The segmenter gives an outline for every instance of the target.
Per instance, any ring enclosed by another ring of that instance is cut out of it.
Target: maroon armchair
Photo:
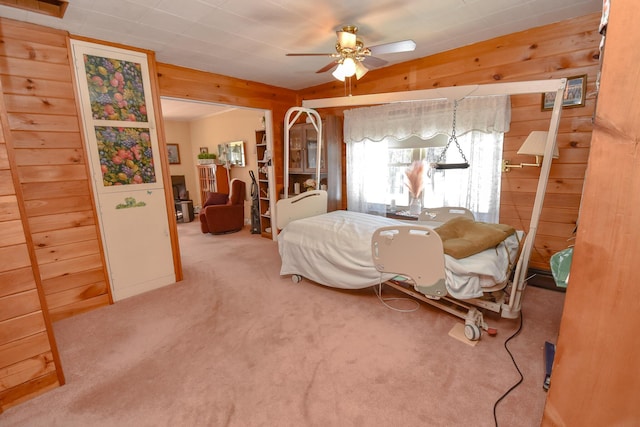
[[[238,179],[231,180],[231,190],[229,195],[223,193],[207,192],[208,196],[199,214],[202,233],[206,233],[219,234],[240,231],[244,225],[244,211],[245,189],[245,183]]]

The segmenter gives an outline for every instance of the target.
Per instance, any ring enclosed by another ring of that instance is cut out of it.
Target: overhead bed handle
[[[296,106],[288,109],[285,116],[284,149],[284,199],[288,198],[289,178],[289,146],[290,130],[296,123],[299,118],[303,113],[307,113],[307,122],[313,125],[317,133],[318,143],[316,144],[317,148],[316,159],[316,190],[320,189],[321,152],[322,148],[322,122],[319,113],[314,109]]]

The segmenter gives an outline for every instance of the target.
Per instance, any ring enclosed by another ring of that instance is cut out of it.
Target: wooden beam
[[[468,96],[531,94],[558,91],[559,88],[564,88],[566,84],[566,79],[550,79],[521,82],[515,82],[475,85],[456,86],[441,88],[410,91],[394,92],[352,96],[327,98],[321,99],[303,100],[302,105],[307,108],[320,108],[384,104],[386,103],[415,101],[431,99],[461,99]]]
[[[68,4],[68,0],[0,0],[0,4],[30,11],[59,18],[63,18]]]

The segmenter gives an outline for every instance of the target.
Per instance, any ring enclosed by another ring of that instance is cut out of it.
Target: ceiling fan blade
[[[374,46],[368,47],[372,55],[376,55],[394,53],[407,52],[415,50],[416,44],[413,40],[402,40],[404,41],[393,42]]]
[[[372,67],[380,67],[385,65],[389,62],[388,61],[375,57],[370,56],[366,56],[363,60],[362,62],[366,64],[367,66]]]
[[[330,56],[330,57],[334,55],[334,53],[287,53],[286,56]]]
[[[336,61],[332,61],[332,62],[328,64],[322,68],[315,72],[317,73],[321,73],[329,71],[337,65],[337,63]]]
[[[357,38],[355,33],[344,31],[336,31],[337,36],[339,45],[343,48],[355,49],[356,45]]]

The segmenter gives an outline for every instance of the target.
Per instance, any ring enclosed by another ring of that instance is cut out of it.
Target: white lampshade
[[[356,77],[358,80],[364,76],[369,70],[359,61],[355,61],[355,71]]]
[[[343,71],[345,76],[349,77],[353,76],[356,72],[356,64],[355,62],[352,58],[348,57],[346,58],[345,58],[342,64]]]
[[[338,31],[337,34],[339,44],[341,48],[355,49],[356,45],[357,38],[355,33],[346,31]]]
[[[341,81],[345,81],[345,77],[344,68],[342,64],[339,64],[332,74],[336,79]]]
[[[545,131],[532,131],[526,139],[525,141],[517,152],[517,154],[522,155],[544,156],[544,152],[547,139],[549,133]],[[559,158],[559,151],[556,143],[554,150],[553,158]]]

